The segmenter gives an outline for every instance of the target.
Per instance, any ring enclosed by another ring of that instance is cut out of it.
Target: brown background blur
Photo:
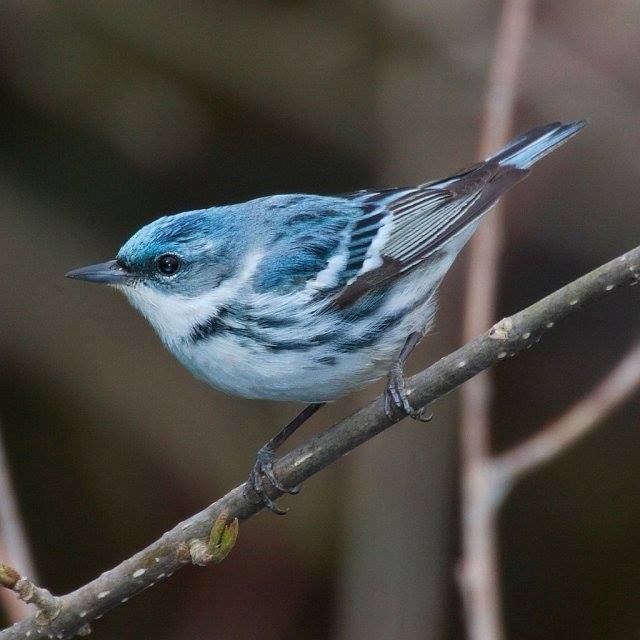
[[[21,504],[43,582],[56,592],[68,591],[102,572],[245,478],[256,450],[298,407],[226,397],[191,378],[164,350],[147,324],[112,291],[63,279],[66,270],[112,257],[131,232],[158,215],[280,192],[340,192],[368,186],[393,186],[443,176],[475,160],[484,85],[500,4],[467,0],[294,1],[5,2],[0,6],[0,256],[0,412]],[[435,419],[428,426],[405,421],[307,483],[285,519],[264,512],[242,526],[237,550],[218,568],[185,570],[97,622],[93,637],[97,639],[445,639],[462,637],[454,572],[458,535],[455,395],[434,406]],[[591,124],[578,138],[548,159],[508,199],[507,239],[501,281],[500,313],[511,313],[640,241],[640,4],[633,0],[556,0],[537,3],[535,26],[521,80],[516,129],[558,119],[588,118]],[[521,484],[503,510],[500,534],[506,619],[510,638],[628,639],[640,631],[640,413],[637,398],[566,455]],[[497,368],[498,388],[494,426],[495,448],[503,448],[534,431],[586,391],[617,359],[638,332],[640,289],[619,292],[563,323],[535,349]],[[411,361],[420,368],[459,343],[463,259],[444,282],[437,327]],[[341,401],[306,426],[302,438],[358,406],[380,388]]]

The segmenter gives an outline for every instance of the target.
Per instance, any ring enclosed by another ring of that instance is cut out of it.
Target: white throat
[[[187,296],[161,290],[143,283],[119,287],[134,307],[149,321],[168,348],[174,350],[183,339],[190,334],[194,326],[205,321],[216,314],[222,307],[233,300],[250,281],[262,258],[262,253],[254,252],[248,254],[242,266],[236,275],[225,280],[218,286],[207,292],[196,296]]]

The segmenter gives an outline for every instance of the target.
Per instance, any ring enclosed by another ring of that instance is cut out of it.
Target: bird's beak
[[[130,273],[119,265],[116,260],[111,260],[106,262],[92,265],[73,270],[65,274],[69,278],[82,280],[90,282],[116,285],[121,284],[126,284],[132,277]]]

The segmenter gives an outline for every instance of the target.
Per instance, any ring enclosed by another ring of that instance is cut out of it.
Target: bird
[[[69,278],[110,285],[120,291],[151,324],[168,350],[195,376],[224,392],[246,398],[305,402],[309,404],[258,451],[246,485],[254,497],[276,513],[286,513],[268,495],[269,482],[281,492],[295,493],[299,488],[282,486],[272,470],[276,449],[307,419],[325,404],[387,376],[384,407],[387,415],[426,420],[424,413],[412,406],[405,384],[404,369],[406,359],[434,322],[437,289],[455,259],[500,196],[527,176],[532,165],[575,135],[586,123],[581,120],[564,124],[556,122],[536,127],[510,141],[494,155],[446,178],[414,186],[355,191],[335,196],[296,193],[261,197],[244,203],[218,206],[160,217],[135,232],[111,260],[68,272]]]

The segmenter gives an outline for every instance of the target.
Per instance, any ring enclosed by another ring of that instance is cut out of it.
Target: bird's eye
[[[164,254],[158,258],[157,263],[157,267],[160,272],[164,275],[172,275],[177,272],[180,266],[180,259],[176,256],[172,254]]]

